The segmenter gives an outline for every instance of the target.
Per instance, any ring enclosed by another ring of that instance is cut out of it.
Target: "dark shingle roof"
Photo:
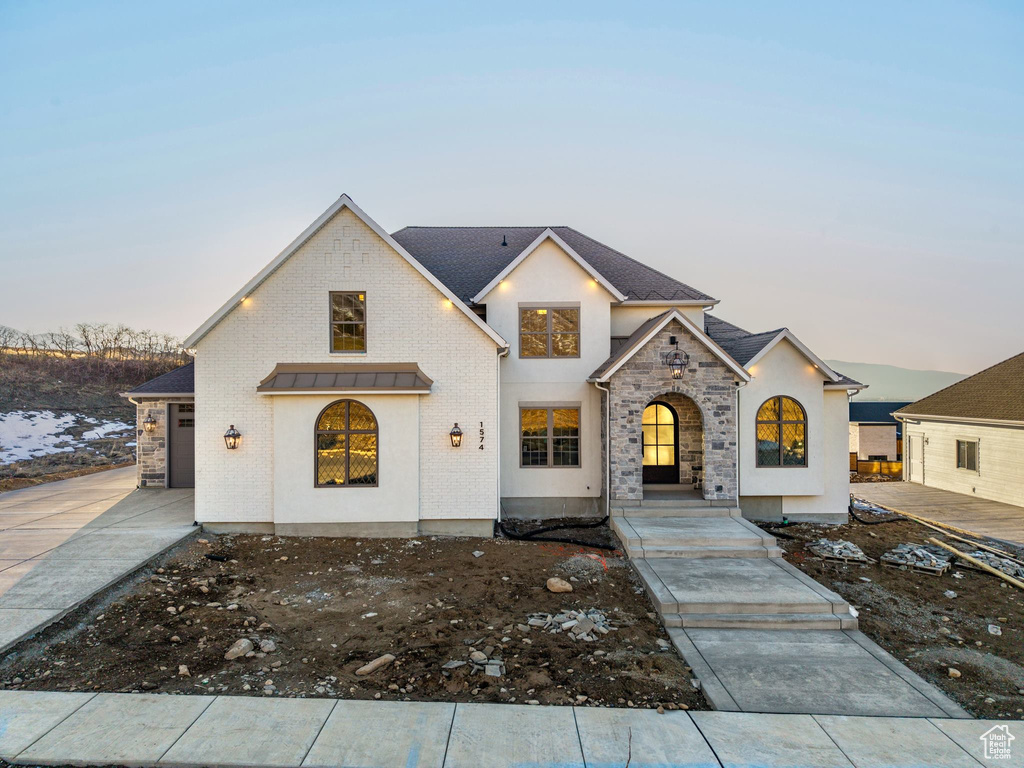
[[[124,394],[135,396],[144,396],[148,394],[174,394],[189,395],[194,394],[194,361],[148,381]]]
[[[1014,421],[1024,422],[1024,353],[1021,353],[900,409],[899,413],[957,418]]]
[[[395,240],[462,300],[468,302],[538,237],[548,227],[417,227],[413,226],[392,233]],[[630,300],[715,301],[712,297],[661,273],[569,227],[559,226],[550,228],[596,270]],[[501,246],[504,238],[508,246]]]
[[[905,401],[897,402],[871,401],[854,401],[849,402],[849,420],[853,423],[898,423],[891,414],[897,410],[909,404]]]
[[[835,385],[845,385],[852,388],[856,387],[865,389],[870,385],[866,385],[845,375],[840,372],[833,369],[839,378]]]
[[[740,337],[721,339],[713,338],[731,357],[744,366],[772,341],[783,329],[774,330]]]

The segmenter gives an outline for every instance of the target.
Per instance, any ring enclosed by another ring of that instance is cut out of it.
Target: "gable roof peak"
[[[426,268],[376,222],[361,209],[347,193],[343,194],[269,263],[183,342],[184,348],[192,348],[272,275],[338,213],[347,208],[432,285],[498,346],[506,349],[510,345],[465,304],[463,300]]]

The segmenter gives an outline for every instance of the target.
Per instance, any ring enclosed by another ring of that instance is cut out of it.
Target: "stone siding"
[[[167,478],[167,400],[140,400],[137,406],[137,443],[136,447],[137,465],[137,487],[165,487]],[[144,420],[150,416],[157,421],[156,428],[153,433],[146,433],[143,427]]]
[[[616,499],[637,500],[642,498],[642,444],[641,423],[643,410],[652,400],[663,400],[679,406],[680,428],[685,427],[685,445],[680,441],[681,459],[693,465],[703,448],[704,498],[711,500],[735,500],[738,496],[736,397],[736,376],[700,341],[679,323],[673,321],[641,349],[611,377],[609,384],[611,392],[611,496]],[[668,341],[673,334],[678,338],[680,349],[689,354],[689,363],[680,380],[673,379],[670,370],[663,362],[663,355],[675,349]],[[692,401],[698,410],[703,430],[699,443],[694,436],[695,416],[685,405],[684,397]]]

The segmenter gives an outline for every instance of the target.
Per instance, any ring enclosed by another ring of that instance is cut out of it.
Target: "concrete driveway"
[[[907,482],[897,481],[874,483],[850,483],[850,492],[860,499],[904,511],[917,516],[951,525],[993,538],[1024,545],[1024,507],[1016,506]]]
[[[135,489],[135,467],[127,467],[0,494],[0,651],[51,623],[195,531],[192,489]]]

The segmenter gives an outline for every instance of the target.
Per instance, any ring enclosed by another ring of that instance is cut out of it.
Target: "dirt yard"
[[[942,535],[913,521],[902,520],[870,526],[854,521],[844,526],[818,526],[803,524],[770,531],[794,537],[790,540],[780,539],[787,560],[849,601],[859,612],[860,630],[979,718],[1007,717],[1020,719],[1024,709],[1024,593],[991,575],[955,566],[940,577],[876,565],[848,565],[820,559],[805,549],[805,544],[821,538],[851,541],[874,560],[904,541],[923,545],[932,535],[943,541]],[[947,541],[963,551],[970,546],[953,540]],[[979,539],[993,546],[1008,549],[1006,544]],[[998,626],[999,635],[990,634],[989,625]],[[950,677],[950,668],[960,672],[960,677]],[[956,592],[955,598],[945,595],[947,591]]]
[[[33,690],[149,691],[404,700],[476,701],[704,709],[706,705],[691,683],[691,672],[672,648],[635,574],[621,554],[571,544],[447,538],[368,540],[209,535],[182,546],[150,571],[63,620],[40,637],[23,644],[0,664],[0,688]],[[531,615],[597,609],[607,617],[611,629],[591,642],[529,626]],[[544,585],[551,575],[570,581],[572,593],[550,593]],[[225,653],[240,639],[254,644],[250,654],[226,661]],[[395,660],[364,676],[355,670],[387,653]],[[590,542],[610,534],[589,530]],[[500,660],[502,676],[487,674]]]

